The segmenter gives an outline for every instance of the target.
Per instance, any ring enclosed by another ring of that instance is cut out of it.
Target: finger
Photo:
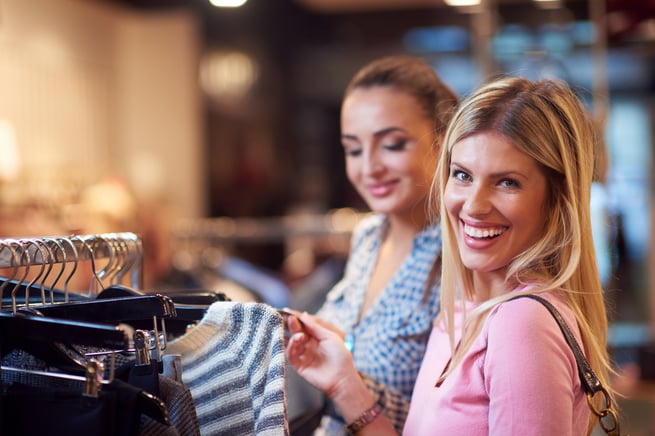
[[[292,335],[289,339],[287,347],[287,358],[292,365],[296,367],[307,361],[307,357],[305,356],[306,350],[306,344],[308,340],[307,335],[301,332]]]
[[[319,318],[315,317],[316,321],[323,327],[335,333],[340,337],[342,341],[345,339],[345,333],[340,328],[326,320]]]
[[[302,324],[302,328],[306,333],[320,341],[321,340],[327,339],[333,336],[337,336],[333,331],[328,328],[324,327],[317,319],[306,313],[302,313],[298,319]]]
[[[297,316],[299,317],[302,313],[302,312],[297,310],[286,307],[284,308],[278,309],[278,312],[284,315],[290,315]]]
[[[285,321],[290,317],[299,317],[301,313],[301,312],[292,309],[286,308],[280,308],[282,309],[277,309],[277,312],[282,316]]]
[[[291,334],[304,331],[304,324],[300,321],[298,317],[294,315],[295,316],[288,316],[287,321],[287,326]]]

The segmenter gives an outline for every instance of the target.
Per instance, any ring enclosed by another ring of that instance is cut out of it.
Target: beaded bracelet
[[[382,412],[382,407],[377,401],[370,408],[365,411],[354,421],[346,426],[347,431],[351,434],[354,435],[376,419]]]

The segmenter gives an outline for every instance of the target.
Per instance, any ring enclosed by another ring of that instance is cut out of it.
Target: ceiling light
[[[209,0],[209,1],[213,6],[220,7],[239,7],[245,4],[247,0]]]
[[[535,4],[536,2],[537,7],[544,9],[557,9],[562,7],[562,3],[561,0],[534,0]]]
[[[476,6],[480,4],[480,0],[444,0],[444,1],[447,5],[457,7],[472,6]]]

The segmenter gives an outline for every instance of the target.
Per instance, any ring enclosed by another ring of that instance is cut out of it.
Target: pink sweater
[[[413,393],[409,414],[403,435],[475,435],[559,435],[585,435],[590,411],[581,385],[574,357],[552,315],[540,303],[530,299],[524,298],[501,304],[493,309],[484,323],[481,331],[460,365],[444,381],[440,387],[434,387],[450,356],[448,337],[443,325],[436,324],[433,329]],[[558,309],[580,343],[579,330],[572,311],[554,294],[542,294]]]

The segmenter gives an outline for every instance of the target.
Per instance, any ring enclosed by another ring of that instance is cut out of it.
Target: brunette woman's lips
[[[369,185],[367,188],[370,194],[376,197],[382,197],[387,195],[392,192],[393,189],[396,184],[395,182],[390,182],[388,183],[382,183],[373,185]]]

